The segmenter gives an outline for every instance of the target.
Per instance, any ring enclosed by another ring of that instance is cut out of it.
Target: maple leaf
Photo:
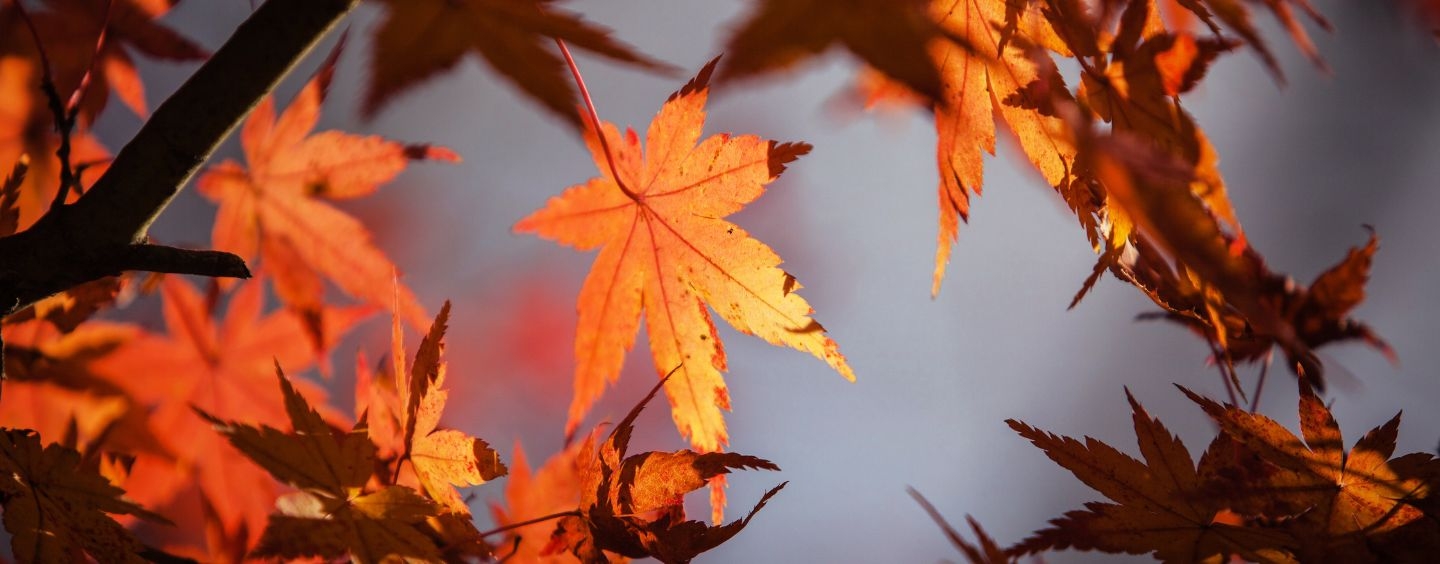
[[[1438,482],[1399,474],[1389,464],[1396,442],[1400,414],[1367,433],[1346,453],[1340,429],[1330,412],[1309,386],[1301,386],[1299,408],[1302,440],[1270,418],[1232,406],[1224,406],[1181,387],[1182,391],[1220,425],[1222,431],[1274,467],[1256,489],[1269,495],[1254,500],[1255,508],[1267,513],[1294,516],[1286,526],[1300,540],[1297,556],[1303,561],[1366,561],[1386,558],[1386,554],[1406,549],[1403,545],[1391,546],[1375,540],[1417,521],[1431,519],[1415,502],[1428,497]]]
[[[157,22],[180,0],[46,0],[50,10],[34,14],[35,24],[55,73],[56,87],[62,96],[68,96],[80,86],[83,76],[89,73],[89,81],[79,106],[87,123],[92,123],[106,105],[111,90],[131,110],[142,117],[148,112],[143,83],[128,51],[134,51],[153,58],[171,61],[201,60],[209,56],[202,47],[170,28]]]
[[[90,364],[125,346],[140,333],[137,327],[91,320],[67,332],[64,327],[42,318],[17,322],[12,315],[0,331],[4,338],[4,401],[7,408],[0,411],[0,426],[32,429],[47,437],[60,437],[62,444],[87,445],[86,453],[101,445],[106,449],[166,456],[170,454],[147,424],[145,410],[137,408],[134,398],[96,374]]]
[[[370,392],[356,407],[364,411],[370,423],[368,434],[383,456],[395,459],[397,464],[405,460],[411,461],[418,482],[423,491],[451,513],[468,515],[468,508],[454,488],[478,485],[505,475],[507,470],[497,454],[485,441],[456,430],[438,428],[448,397],[448,391],[443,389],[447,372],[443,357],[443,340],[449,318],[450,304],[447,300],[417,349],[413,363],[406,363],[402,328],[398,316],[392,320],[392,369],[390,373],[374,379],[367,373],[357,380],[357,391],[363,384]]]
[[[417,526],[436,514],[440,507],[407,487],[390,485],[370,493],[362,493],[374,470],[375,448],[362,425],[338,436],[277,368],[280,390],[294,432],[286,433],[265,425],[257,427],[224,421],[197,408],[197,412],[214,426],[230,443],[276,478],[303,491],[280,500],[281,513],[271,516],[257,547],[250,553],[250,557],[339,557],[348,553],[359,562],[378,562],[397,557],[439,561],[441,554],[435,545]]]
[[[1261,255],[1241,237],[1230,233],[1212,206],[1192,190],[1196,176],[1190,164],[1161,150],[1143,138],[1123,130],[1102,135],[1080,129],[1081,167],[1103,184],[1112,217],[1116,218],[1114,236],[1127,241],[1100,258],[1120,278],[1132,282],[1168,313],[1159,316],[1190,326],[1211,344],[1220,362],[1260,360],[1275,346],[1280,346],[1295,373],[1324,389],[1323,367],[1312,349],[1334,341],[1360,339],[1394,360],[1388,345],[1363,324],[1347,317],[1363,297],[1371,258],[1377,247],[1375,238],[1363,249],[1352,250],[1344,261],[1317,279],[1319,296],[1269,269]]]
[[[1047,54],[1025,52],[1022,45],[1042,45],[1058,48],[1061,42],[1043,24],[1038,9],[1027,5],[1019,8],[1004,0],[933,0],[930,4],[930,16],[953,36],[964,39],[964,44],[936,41],[928,54],[942,72],[942,97],[934,104],[939,172],[939,228],[931,295],[938,294],[961,220],[968,221],[970,193],[980,195],[983,183],[983,152],[995,155],[996,121],[1002,121],[1015,135],[1030,162],[1047,182],[1063,192],[1070,179],[1076,152],[1059,118],[1017,101],[1031,84],[1041,84],[1035,56],[1050,61]],[[1057,77],[1044,87],[1064,92],[1065,85]]]
[[[626,350],[631,348],[643,309],[656,371],[680,368],[666,386],[677,428],[701,451],[715,451],[729,442],[721,411],[730,407],[722,375],[727,363],[706,303],[737,330],[807,352],[824,360],[849,381],[855,377],[835,343],[810,316],[813,310],[795,291],[800,285],[780,268],[778,254],[724,218],[755,199],[789,162],[811,150],[808,144],[777,143],[752,136],[714,135],[699,143],[710,76],[718,59],[707,64],[691,82],[669,97],[650,126],[644,151],[633,129],[622,136],[613,124],[603,126],[604,144],[592,133],[587,139],[602,176],[572,187],[514,226],[517,232],[532,233],[581,250],[602,247],[578,297],[575,391],[566,428],[570,436],[607,385],[618,378]],[[605,164],[613,155],[615,167]]]
[[[609,31],[581,19],[578,15],[556,8],[553,1],[515,2],[507,0],[384,0],[387,13],[375,32],[370,81],[361,112],[372,117],[396,95],[415,86],[432,75],[455,66],[461,58],[472,51],[548,110],[580,127],[574,91],[564,74],[564,65],[558,55],[547,48],[545,38],[553,38],[613,60],[651,69],[668,68],[610,37]]]
[[[967,515],[966,519],[977,538],[978,546],[969,542],[947,522],[935,507],[916,490],[912,488],[907,488],[908,492],[922,507],[941,529],[957,550],[961,552],[971,564],[998,564],[1012,561],[1006,554],[982,528],[975,519]]]
[[[444,334],[450,305],[447,300],[417,351],[415,361],[409,372],[407,394],[400,396],[407,402],[402,423],[407,454],[425,491],[451,512],[468,515],[468,509],[453,487],[479,485],[506,474],[507,470],[496,452],[484,441],[453,429],[439,429],[438,425],[448,398],[448,392],[443,388],[447,371],[442,360]],[[402,366],[397,366],[396,374],[403,374]]]
[[[1238,232],[1240,225],[1218,168],[1219,156],[1203,132],[1179,103],[1178,95],[1197,81],[1219,54],[1232,48],[1235,44],[1221,40],[1196,40],[1187,34],[1174,35],[1163,33],[1153,2],[1133,2],[1126,9],[1128,27],[1123,24],[1118,37],[1128,38],[1129,45],[1111,45],[1109,58],[1097,57],[1094,66],[1083,74],[1077,98],[1117,130],[1131,133],[1148,141],[1158,150],[1183,162],[1191,170],[1190,190],[1233,230]]]
[[[169,523],[164,518],[122,498],[123,492],[98,474],[81,469],[81,455],[74,450],[53,443],[43,447],[39,435],[29,430],[0,429],[0,501],[3,505],[4,527],[11,537],[11,550],[19,562],[54,562],[84,560],[82,552],[99,561],[114,562],[146,562],[140,555],[146,548],[109,515],[117,514],[133,515],[156,522]]]
[[[1359,340],[1380,352],[1392,363],[1399,363],[1391,347],[1367,325],[1349,317],[1350,312],[1363,301],[1371,263],[1378,248],[1379,238],[1372,232],[1368,243],[1363,247],[1352,247],[1341,261],[1319,275],[1308,287],[1292,283],[1272,283],[1261,286],[1266,290],[1263,296],[1277,310],[1294,332],[1297,340],[1310,350],[1336,341]],[[1221,314],[1219,318],[1220,333],[1226,334],[1224,353],[1236,361],[1258,361],[1265,358],[1277,341],[1272,335],[1251,330],[1247,319],[1233,314]],[[1214,323],[1191,316],[1169,314],[1165,319],[1185,325],[1201,335],[1209,335],[1215,332]],[[1298,355],[1287,350],[1307,374],[1321,375],[1322,367],[1302,351]],[[1316,377],[1317,388],[1324,381]]]
[[[563,518],[552,535],[552,543],[563,546],[583,561],[589,563],[607,563],[606,551],[633,558],[653,557],[665,563],[685,562],[727,541],[744,528],[761,508],[787,484],[783,483],[766,492],[745,517],[724,525],[709,526],[705,522],[684,520],[683,495],[704,486],[713,478],[725,475],[736,469],[756,469],[779,470],[778,466],[761,458],[735,453],[676,451],[672,453],[648,452],[626,456],[635,420],[664,384],[663,378],[621,421],[597,450],[592,435],[581,448],[585,462],[578,467],[581,496],[578,514]]]
[[[1011,428],[1043,450],[1049,458],[1116,503],[1087,502],[1086,509],[1068,512],[1065,516],[1051,521],[1051,527],[1038,532],[1008,550],[1013,554],[1027,554],[1049,549],[1096,550],[1134,554],[1150,553],[1167,562],[1225,561],[1233,554],[1254,561],[1286,561],[1289,555],[1283,550],[1289,539],[1281,533],[1227,523],[1231,501],[1213,482],[1226,473],[1224,456],[1205,456],[1196,468],[1185,445],[1158,420],[1147,413],[1127,390],[1127,398],[1131,404],[1136,435],[1144,462],[1135,459],[1098,440],[1086,437],[1085,442],[1041,431],[1016,420],[1006,420]]]
[[[523,448],[517,441],[505,489],[505,502],[503,506],[491,503],[491,511],[498,526],[507,526],[575,509],[581,501],[581,471],[594,456],[594,438],[588,436],[586,441],[574,441],[563,450],[550,457],[539,469],[532,472]],[[533,523],[507,531],[508,540],[515,545],[514,553],[506,558],[519,562],[556,561],[572,560],[567,553],[549,554],[545,541],[555,526],[548,523]]]
[[[725,78],[738,78],[781,70],[807,58],[821,54],[838,42],[866,63],[931,100],[941,100],[943,69],[938,69],[927,56],[927,44],[944,37],[944,30],[926,15],[926,0],[757,0],[757,5],[745,21],[737,26],[727,42],[728,60],[721,74]]]
[[[1248,10],[1242,0],[1177,0],[1179,5],[1193,13],[1219,35],[1219,27],[1216,20],[1222,22],[1245,40],[1260,56],[1277,80],[1284,81],[1284,76],[1277,59],[1263,39]],[[1329,69],[1301,23],[1295,16],[1292,6],[1300,8],[1312,21],[1326,31],[1332,31],[1332,25],[1306,0],[1262,0],[1264,4],[1287,31],[1300,50],[1318,67],[1328,73]]]
[[[237,418],[275,426],[286,420],[283,398],[271,383],[273,366],[276,362],[295,370],[303,369],[317,360],[303,321],[286,310],[261,317],[263,283],[255,279],[240,285],[230,298],[225,318],[215,319],[201,295],[180,277],[167,276],[161,284],[167,335],[145,333],[91,365],[100,377],[120,388],[141,405],[154,408],[148,420],[167,450],[178,458],[173,461],[161,461],[149,456],[140,456],[139,464],[154,465],[127,484],[134,496],[151,506],[171,500],[177,489],[193,480],[214,509],[225,531],[233,533],[244,528],[258,535],[275,500],[275,485],[262,471],[242,461],[241,454],[204,426],[192,410],[193,406],[217,417]],[[328,336],[335,340],[368,312],[365,308],[326,309],[321,317]],[[321,389],[305,384],[302,389],[312,397],[324,397]]]
[[[317,316],[323,307],[323,276],[349,295],[368,303],[391,307],[417,327],[424,327],[427,315],[407,287],[399,289],[398,303],[392,300],[391,285],[396,266],[371,242],[368,230],[354,218],[324,202],[367,196],[401,172],[410,160],[429,159],[455,163],[461,159],[447,148],[425,145],[405,145],[376,136],[358,136],[336,131],[312,133],[339,53],[338,48],[277,120],[273,97],[262,100],[242,127],[241,142],[249,168],[228,160],[208,170],[198,183],[199,191],[220,206],[212,235],[214,248],[234,253],[249,262],[262,254],[282,300],[308,318],[316,345],[329,339],[319,331]]]
[[[70,332],[99,311],[113,305],[129,281],[130,275],[109,276],[86,282],[54,295],[38,301],[30,307],[9,316],[5,321],[12,323],[38,318],[47,321],[62,332]]]
[[[439,511],[428,523],[444,541],[447,557],[489,557],[490,550],[471,520],[468,506],[455,488],[479,485],[505,475],[508,471],[496,452],[483,440],[453,429],[438,428],[448,397],[448,391],[444,389],[447,370],[443,360],[444,338],[451,306],[447,300],[417,349],[413,363],[407,363],[402,327],[398,316],[392,318],[391,372],[373,378],[366,370],[357,375],[357,408],[368,421],[367,435],[377,448],[386,483],[393,480],[405,485],[412,484],[438,505]],[[402,463],[408,460],[413,473],[400,473]]]

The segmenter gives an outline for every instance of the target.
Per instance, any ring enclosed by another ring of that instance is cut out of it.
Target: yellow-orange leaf
[[[943,96],[935,106],[939,176],[939,228],[932,294],[938,294],[960,221],[968,219],[970,193],[980,194],[983,180],[982,152],[995,154],[995,121],[1001,118],[1017,138],[1026,156],[1049,184],[1060,187],[1072,170],[1076,151],[1059,119],[1017,101],[1027,87],[1039,79],[1034,55],[1017,46],[1021,43],[1059,46],[1052,33],[1041,25],[1038,8],[1018,8],[1003,0],[934,0],[931,4],[931,16],[952,35],[966,39],[964,45],[943,41],[932,44],[931,55],[942,72]]]
[[[665,385],[678,429],[701,451],[714,451],[729,441],[722,415],[730,402],[721,373],[726,367],[725,356],[705,303],[739,331],[814,354],[848,379],[855,377],[835,343],[811,317],[812,307],[793,290],[800,288],[781,268],[778,254],[724,218],[760,196],[788,162],[809,151],[808,144],[779,144],[753,136],[714,135],[700,142],[713,60],[696,78],[668,99],[650,126],[645,150],[633,129],[623,135],[610,123],[602,131],[615,161],[616,178],[592,132],[590,146],[603,175],[571,188],[516,225],[516,231],[532,233],[581,250],[602,249],[579,295],[575,389],[566,433],[572,433],[605,386],[618,378],[625,353],[632,345],[643,309],[655,365],[661,374],[678,366],[680,371]]]
[[[442,358],[450,306],[447,300],[417,350],[414,362],[407,369],[402,330],[398,316],[392,319],[392,379],[382,377],[371,382],[367,372],[357,383],[368,387],[367,408],[372,424],[367,433],[387,456],[392,453],[410,460],[421,488],[447,512],[468,517],[468,507],[454,488],[481,484],[506,474],[507,469],[495,451],[484,441],[456,430],[440,429],[439,424],[449,395],[445,389],[446,365]]]

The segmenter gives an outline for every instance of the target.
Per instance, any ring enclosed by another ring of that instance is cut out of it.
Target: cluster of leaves
[[[1089,502],[1083,510],[1070,511],[1012,547],[1001,548],[972,518],[968,519],[978,541],[972,544],[951,527],[925,499],[914,495],[971,563],[980,564],[1010,562],[1041,551],[1068,549],[1151,555],[1167,563],[1224,562],[1237,558],[1257,562],[1423,562],[1440,550],[1440,511],[1431,495],[1440,484],[1440,459],[1424,451],[1393,457],[1401,415],[1368,432],[1346,452],[1338,423],[1311,387],[1302,386],[1299,401],[1300,438],[1269,417],[1215,401],[1180,387],[1215,423],[1220,430],[1196,463],[1184,444],[1127,392],[1142,462],[1095,438],[1080,440],[1043,431],[1016,420],[1007,421],[1010,427],[1111,502]]]
[[[1431,495],[1440,484],[1440,459],[1421,451],[1392,458],[1401,415],[1368,432],[1346,452],[1338,424],[1315,392],[1305,385],[1299,399],[1300,438],[1270,418],[1233,405],[1223,405],[1182,387],[1182,391],[1208,414],[1221,430],[1195,464],[1184,444],[1129,396],[1142,463],[1095,439],[1078,440],[1051,434],[1010,419],[1009,425],[1082,481],[1115,503],[1087,503],[1085,510],[1071,511],[1007,551],[1013,555],[1068,548],[1137,554],[1149,553],[1167,562],[1223,561],[1234,555],[1255,562],[1421,562],[1440,551],[1440,513]]]
[[[294,558],[308,555],[335,558],[348,554],[364,562],[378,562],[392,556],[437,560],[489,555],[489,549],[470,519],[469,511],[454,488],[482,484],[507,473],[496,452],[483,441],[455,430],[437,429],[449,395],[443,389],[446,371],[441,355],[449,308],[446,304],[418,348],[413,365],[407,371],[398,318],[394,325],[395,338],[391,378],[358,378],[358,386],[371,389],[365,409],[348,431],[335,430],[282,375],[280,389],[293,433],[284,433],[266,425],[255,426],[226,421],[196,408],[239,451],[281,481],[301,491],[279,498],[279,513],[270,515],[259,542],[249,556]]]
[[[969,217],[970,193],[979,194],[983,184],[982,152],[994,153],[997,120],[1013,133],[1026,157],[1072,209],[1101,260],[1075,300],[1075,304],[1106,270],[1137,287],[1163,309],[1163,317],[1191,326],[1212,345],[1221,363],[1259,360],[1278,344],[1297,371],[1324,385],[1313,348],[1336,340],[1361,339],[1388,353],[1385,343],[1347,315],[1361,298],[1374,243],[1348,257],[1308,289],[1269,270],[1260,254],[1247,244],[1217,166],[1219,156],[1179,100],[1195,87],[1218,56],[1244,44],[1254,49],[1280,80],[1281,70],[1245,4],[1234,0],[1039,0],[1032,2],[934,0],[926,2],[847,2],[826,10],[831,16],[812,23],[801,2],[763,2],[730,41],[730,77],[756,75],[782,68],[839,43],[877,70],[861,81],[867,101],[915,102],[934,111],[938,141],[940,224],[933,290],[938,293],[960,221]],[[1294,11],[1297,7],[1326,29],[1329,24],[1305,2],[1265,2],[1306,55],[1324,65]],[[1071,91],[1057,68],[1056,57],[1072,60],[1080,69],[1080,83]],[[1171,26],[1161,18],[1160,6],[1170,7]],[[1199,21],[1209,34],[1189,31]]]
[[[713,526],[684,518],[683,496],[706,485],[709,481],[738,469],[780,470],[768,460],[742,454],[692,451],[648,452],[625,456],[637,417],[664,383],[663,379],[612,431],[597,450],[595,433],[591,433],[578,449],[556,459],[556,464],[570,466],[574,487],[559,487],[559,491],[576,491],[579,495],[579,509],[570,511],[557,525],[543,553],[566,550],[585,562],[606,562],[615,556],[634,558],[653,557],[663,562],[684,562],[727,541],[745,527],[766,502],[785,486],[785,482],[766,492],[746,517],[724,525]],[[506,492],[512,502],[527,497],[527,484],[521,483]],[[499,507],[496,512],[502,522],[511,520]],[[551,470],[551,463],[541,473]]]
[[[5,488],[6,517],[16,556],[27,562],[82,551],[102,560],[180,556],[222,561],[258,557],[457,560],[491,557],[491,550],[454,487],[478,485],[506,473],[498,455],[481,440],[438,426],[446,399],[440,354],[448,303],[407,371],[399,321],[395,322],[391,371],[373,377],[360,363],[354,423],[329,407],[319,385],[283,377],[277,390],[267,373],[272,364],[297,371],[324,361],[339,338],[378,305],[417,328],[425,325],[425,312],[359,222],[325,202],[367,196],[417,159],[459,162],[450,150],[334,131],[313,132],[341,50],[339,46],[282,113],[270,97],[261,101],[239,132],[245,161],[215,164],[197,181],[200,193],[219,205],[212,244],[259,267],[257,281],[214,283],[205,294],[177,277],[109,277],[58,295],[5,320],[7,422],[84,445],[85,466],[76,451],[52,444],[41,455],[35,431],[15,431],[16,484]],[[204,57],[204,50],[154,21],[176,2],[116,1],[95,4],[56,2],[33,14],[17,3],[0,6],[6,30],[5,102],[15,109],[5,152],[12,171],[3,189],[6,233],[21,232],[40,219],[66,179],[56,169],[104,172],[104,151],[89,152],[88,128],[112,90],[143,116],[143,90],[120,40],[138,41],[146,54],[178,59]],[[765,460],[736,454],[687,451],[624,455],[633,413],[599,453],[587,452],[593,470],[547,492],[573,492],[554,546],[592,560],[611,554],[683,562],[735,535],[750,518],[717,528],[684,519],[680,496],[740,467],[778,468]],[[547,71],[507,69],[523,88],[556,105],[569,105],[573,95],[557,75],[564,67],[538,43],[545,35],[656,68],[573,15],[545,6],[515,8],[502,2],[463,7],[479,20],[444,14],[455,4],[435,2],[432,6],[394,7],[376,32],[370,111],[414,81],[454,62],[465,49],[439,56],[449,64],[407,54],[414,26],[429,21],[503,27],[515,32],[493,44],[471,45],[494,62],[514,63],[495,54],[522,46]],[[96,312],[153,292],[161,296],[167,332],[154,333],[136,326],[88,319]],[[47,134],[49,111],[40,87],[76,94],[75,129]],[[24,509],[46,494],[48,481],[86,485],[84,495],[49,513]],[[167,525],[147,533],[169,552],[147,548],[101,511],[143,517]],[[736,183],[756,193],[771,177],[769,144],[747,137],[740,149],[760,148],[754,179]],[[174,515],[196,515],[173,523],[118,497],[125,486],[129,499]],[[286,309],[262,316],[266,279]],[[691,85],[688,112],[700,112],[706,88],[703,79]],[[327,295],[327,282],[362,304],[338,306]],[[802,144],[779,148],[777,168],[809,148]],[[79,22],[89,26],[59,37],[50,30]],[[427,44],[443,52],[457,46],[447,40]]]
[[[472,52],[583,135],[601,175],[556,196],[514,228],[582,250],[600,249],[579,296],[574,393],[564,431],[571,445],[532,475],[520,452],[497,519],[515,539],[512,558],[568,553],[588,562],[647,557],[682,563],[736,535],[783,485],[767,492],[746,517],[722,526],[725,475],[738,468],[779,469],[764,459],[728,452],[726,356],[710,309],[740,332],[809,353],[851,381],[856,377],[773,250],[724,218],[750,204],[811,146],[746,135],[702,135],[711,84],[775,72],[840,44],[869,65],[858,83],[866,102],[912,104],[933,113],[937,136],[939,223],[932,293],[938,293],[960,225],[983,186],[983,153],[995,154],[998,122],[1072,211],[1099,260],[1075,302],[1106,272],[1133,285],[1162,309],[1156,316],[1189,326],[1211,346],[1233,398],[1239,389],[1233,363],[1266,359],[1277,346],[1301,380],[1302,442],[1269,419],[1189,393],[1222,428],[1196,468],[1184,446],[1131,399],[1145,464],[1098,442],[1060,438],[1012,421],[1015,429],[1112,501],[1075,512],[1005,551],[972,522],[978,546],[946,526],[950,539],[977,563],[1064,547],[1153,554],[1165,560],[1384,560],[1440,550],[1429,489],[1438,475],[1433,458],[1419,453],[1390,460],[1399,417],[1343,452],[1335,421],[1311,389],[1324,386],[1316,346],[1357,338],[1389,354],[1383,341],[1348,315],[1362,300],[1377,237],[1304,287],[1273,271],[1246,241],[1218,168],[1219,154],[1180,102],[1218,57],[1247,45],[1281,79],[1275,56],[1240,0],[760,0],[729,35],[726,51],[665,101],[644,135],[602,122],[586,94],[587,115],[576,113],[568,44],[644,70],[669,69],[550,0],[387,0],[375,30],[364,113],[370,115]],[[267,96],[240,129],[243,159],[210,166],[196,185],[219,208],[211,243],[257,266],[259,281],[214,283],[204,292],[176,277],[110,277],[79,286],[4,320],[4,395],[0,444],[0,497],[15,556],[23,561],[191,557],[221,561],[248,557],[465,560],[495,556],[457,488],[482,484],[507,472],[485,441],[439,425],[448,398],[442,356],[447,303],[407,364],[401,321],[422,329],[429,317],[361,223],[331,203],[370,195],[415,160],[460,161],[448,148],[315,129],[341,50],[339,46],[283,112]],[[87,131],[113,95],[142,118],[148,109],[131,53],[178,61],[204,59],[206,50],[156,20],[179,0],[46,0],[39,9],[0,0],[0,171],[0,237],[23,232],[82,192],[106,169],[108,153]],[[320,385],[269,373],[323,367],[338,338],[379,307],[393,313],[391,363],[376,375],[360,360],[353,419],[330,407]],[[660,385],[604,439],[571,440],[634,346],[642,312]],[[662,385],[690,450],[626,455],[635,417]],[[166,331],[89,318],[98,311],[155,292],[161,297]],[[1316,64],[1324,65],[1294,11],[1329,26],[1304,0],[1267,0],[1264,4]],[[682,496],[709,484],[714,525],[685,519]],[[264,314],[264,280],[285,307]],[[1067,86],[1057,59],[1080,69],[1075,87]],[[160,541],[147,548],[123,524]],[[551,526],[549,536],[519,531]]]

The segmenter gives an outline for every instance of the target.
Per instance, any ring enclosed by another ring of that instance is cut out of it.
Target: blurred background
[[[987,165],[985,191],[962,230],[944,288],[936,300],[929,296],[936,212],[933,127],[922,112],[863,115],[833,101],[849,87],[856,67],[847,54],[835,52],[782,78],[721,88],[712,98],[706,131],[746,133],[816,145],[765,196],[732,218],[778,252],[859,377],[852,385],[812,357],[719,327],[730,358],[732,449],[777,461],[783,473],[743,473],[731,478],[731,516],[740,515],[767,489],[783,479],[791,483],[740,536],[702,558],[707,562],[786,561],[924,562],[960,558],[904,489],[915,486],[957,525],[970,513],[1003,545],[1019,540],[1049,519],[1098,497],[1004,425],[1008,417],[1068,436],[1090,435],[1135,454],[1123,387],[1183,437],[1196,456],[1214,434],[1208,420],[1171,385],[1177,382],[1220,399],[1224,393],[1205,344],[1176,325],[1132,321],[1153,306],[1133,288],[1108,277],[1072,312],[1065,308],[1096,260],[1070,213],[1006,140]],[[1337,384],[1329,398],[1349,442],[1404,409],[1398,453],[1435,450],[1440,433],[1440,229],[1440,51],[1431,35],[1393,3],[1318,1],[1337,29],[1316,38],[1334,73],[1311,67],[1265,15],[1260,17],[1290,81],[1280,86],[1248,50],[1223,58],[1186,103],[1213,140],[1246,234],[1274,268],[1305,283],[1365,240],[1367,223],[1383,237],[1365,302],[1356,313],[1396,348],[1400,366],[1357,344],[1321,349]],[[487,439],[508,462],[522,442],[533,466],[560,450],[572,376],[575,298],[594,257],[510,231],[513,224],[562,190],[598,174],[576,133],[526,99],[473,56],[454,71],[401,96],[372,122],[357,118],[377,9],[366,5],[347,21],[352,33],[320,127],[447,145],[466,159],[460,165],[417,164],[374,197],[340,204],[364,220],[432,313],[447,298],[455,303],[448,345],[452,405],[445,424]],[[673,78],[646,74],[580,55],[579,62],[603,119],[643,130],[666,96],[717,52],[748,2],[577,0],[565,4],[643,51],[684,69]],[[181,3],[165,20],[213,51],[249,13],[246,1]],[[152,230],[163,242],[207,246],[215,208],[188,189]],[[641,344],[628,359],[622,380],[592,412],[592,422],[616,421],[655,383],[648,349]],[[336,387],[348,390],[356,349],[378,358],[388,346],[385,321],[377,317],[336,350]],[[684,447],[662,403],[644,415],[634,449],[667,451]],[[1296,392],[1286,371],[1275,370],[1261,411],[1294,429]],[[158,105],[195,67],[142,61],[150,107]],[[97,130],[108,147],[118,148],[137,130],[140,120],[117,107],[105,114]],[[283,105],[297,91],[334,41],[332,37],[278,90]],[[487,504],[503,498],[504,480],[472,489],[482,529],[488,526]],[[1101,560],[1092,554],[1047,554],[1048,561]],[[231,139],[218,157],[238,157],[238,143]],[[334,395],[348,410],[349,391]],[[1255,367],[1241,371],[1252,386]]]

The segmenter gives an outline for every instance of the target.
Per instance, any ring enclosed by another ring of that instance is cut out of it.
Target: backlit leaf
[[[799,287],[780,267],[779,255],[724,218],[759,197],[790,161],[810,151],[806,144],[779,144],[752,136],[714,135],[700,142],[713,60],[685,87],[671,96],[651,123],[645,149],[633,130],[622,135],[613,125],[605,124],[603,132],[620,178],[614,176],[596,136],[587,138],[602,176],[570,188],[515,226],[516,231],[530,233],[582,250],[602,248],[580,293],[576,351],[575,392],[566,431],[571,435],[607,385],[618,378],[625,353],[631,348],[643,309],[655,367],[662,372],[679,367],[666,386],[678,429],[701,451],[717,451],[729,441],[721,411],[729,408],[729,396],[721,376],[727,363],[706,303],[739,331],[810,353],[826,362],[848,380],[855,376],[837,346],[811,316],[811,306],[793,290]]]

